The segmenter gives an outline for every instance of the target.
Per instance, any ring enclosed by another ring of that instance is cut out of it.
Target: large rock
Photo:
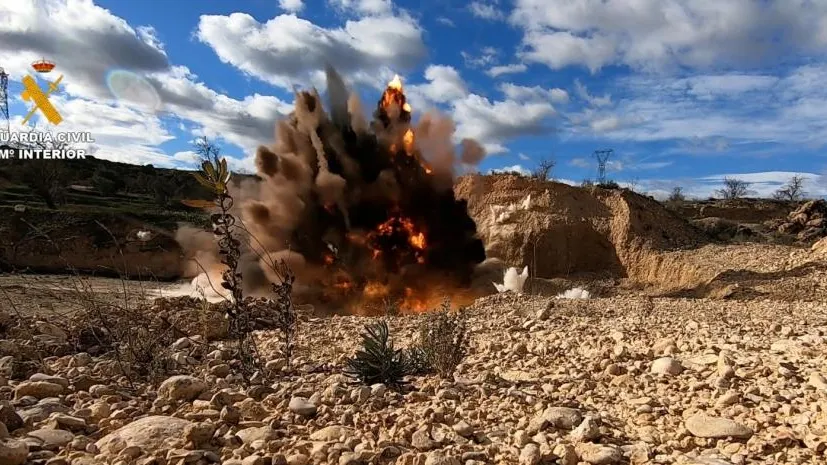
[[[19,384],[15,389],[15,398],[18,399],[27,396],[31,396],[40,399],[59,396],[64,390],[64,386],[56,383],[45,381],[26,381]]]
[[[712,417],[702,413],[698,413],[685,420],[685,425],[688,431],[696,437],[707,438],[724,438],[731,437],[741,439],[749,439],[754,433],[750,428],[732,420],[716,417]]]
[[[40,441],[41,448],[48,450],[57,450],[63,447],[74,439],[74,435],[70,432],[61,429],[45,428],[33,431],[28,434],[29,437],[35,438]]]
[[[165,380],[160,386],[158,390],[159,397],[169,400],[176,401],[191,401],[195,399],[208,388],[206,383],[198,378],[186,375],[176,375]]]
[[[796,235],[797,239],[804,241],[817,240],[823,237],[827,237],[827,202],[823,199],[818,199],[805,202],[791,212],[785,219],[778,221],[770,222],[770,225],[782,234],[789,234]]]
[[[170,440],[183,439],[185,431],[192,422],[178,418],[167,416],[148,416],[128,424],[98,440],[95,445],[103,453],[114,454],[126,447],[133,446],[139,447],[146,451],[156,450]]]
[[[29,452],[27,443],[14,439],[0,439],[0,465],[21,465],[25,463]]]
[[[57,412],[62,413],[70,412],[70,407],[61,403],[59,399],[53,398],[47,398],[41,400],[39,403],[33,406],[19,411],[19,415],[23,422],[27,423],[31,423],[45,420],[53,413]]]
[[[23,420],[19,414],[15,410],[8,401],[2,401],[0,404],[0,421],[6,426],[9,431],[13,431],[23,426]]]

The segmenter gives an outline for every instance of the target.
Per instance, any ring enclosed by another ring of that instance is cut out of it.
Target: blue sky
[[[117,0],[18,0],[0,5],[0,64],[10,75],[12,126],[17,128],[27,106],[19,100],[20,82],[32,61],[42,56],[54,61],[66,84],[54,100],[66,119],[60,130],[89,130],[96,136],[95,153],[103,158],[160,166],[192,167],[191,141],[200,134],[218,138],[237,169],[252,169],[251,156],[257,145],[271,143],[274,122],[290,111],[294,86],[323,88],[322,65],[332,63],[361,95],[364,108],[370,109],[393,74],[401,75],[415,114],[436,110],[454,119],[457,139],[471,136],[485,145],[489,154],[478,169],[532,170],[543,157],[555,159],[554,177],[573,184],[597,174],[592,151],[612,147],[609,177],[658,196],[679,185],[693,196],[706,197],[728,175],[751,181],[755,194],[767,195],[796,173],[807,177],[806,190],[815,197],[827,194],[823,149],[827,141],[827,3],[802,0],[484,0],[465,2],[362,0],[137,1]],[[133,90],[113,95],[105,76],[120,69]]]

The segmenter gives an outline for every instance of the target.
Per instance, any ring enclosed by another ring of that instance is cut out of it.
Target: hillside
[[[0,174],[0,233],[4,238],[0,251],[0,269],[39,272],[65,272],[72,268],[80,272],[109,276],[124,274],[131,277],[153,277],[161,279],[174,279],[180,276],[178,246],[171,235],[181,222],[207,226],[207,217],[202,209],[186,205],[185,200],[208,200],[209,196],[188,171],[141,166],[91,158],[69,162],[31,162],[11,161]],[[140,230],[152,231],[152,239],[138,242],[135,233]]]

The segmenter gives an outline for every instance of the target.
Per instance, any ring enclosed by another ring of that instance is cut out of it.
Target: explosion
[[[393,301],[404,311],[422,311],[437,306],[444,296],[458,303],[473,297],[469,289],[475,266],[485,259],[484,249],[464,200],[457,200],[452,189],[457,164],[474,165],[485,155],[481,146],[473,140],[463,140],[459,159],[454,155],[453,125],[447,118],[425,113],[415,127],[412,123],[412,107],[407,101],[400,78],[396,76],[382,93],[370,123],[365,121],[358,98],[348,90],[337,72],[327,69],[329,113],[325,111],[317,90],[296,92],[294,112],[276,124],[276,144],[259,147],[255,156],[259,180],[246,180],[231,190],[247,234],[247,250],[241,261],[246,295],[266,294],[270,280],[276,279],[269,271],[272,261],[285,259],[297,275],[296,299],[364,313]]]

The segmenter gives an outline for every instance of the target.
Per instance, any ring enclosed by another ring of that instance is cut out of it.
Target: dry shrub
[[[420,329],[420,335],[419,346],[412,350],[413,357],[421,357],[424,364],[420,365],[420,371],[428,367],[443,377],[450,377],[468,353],[469,343],[469,334],[465,317],[461,309],[453,312],[450,307],[450,302],[446,301],[439,310],[422,316],[424,320]]]

